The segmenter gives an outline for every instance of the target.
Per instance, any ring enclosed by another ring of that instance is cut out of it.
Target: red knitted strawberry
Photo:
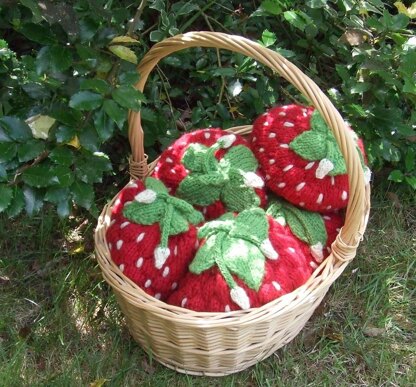
[[[252,148],[259,162],[264,173],[267,187],[277,194],[296,205],[312,211],[325,211],[339,209],[346,207],[348,200],[348,179],[345,162],[335,138],[318,111],[311,107],[306,108],[298,105],[290,105],[274,108],[257,119],[254,124],[251,136]],[[366,179],[369,179],[370,173],[368,168],[364,166]],[[359,156],[364,153],[362,148]]]
[[[154,176],[163,181],[170,190],[170,192],[194,205],[204,213],[206,219],[213,219],[228,211],[234,211],[238,212],[254,206],[265,205],[266,199],[263,180],[258,173],[258,163],[249,147],[247,141],[238,135],[227,133],[219,129],[205,129],[185,134],[163,153],[155,169]]]
[[[344,217],[339,213],[332,213],[324,215],[316,212],[311,212],[298,208],[283,200],[274,198],[267,210],[267,214],[271,215],[278,223],[287,228],[289,232],[299,240],[302,250],[306,257],[310,257],[310,266],[315,269],[331,252],[331,246],[340,230],[344,222]]]
[[[190,272],[184,277],[176,291],[172,293],[167,302],[171,304],[180,306],[197,311],[219,312],[257,307],[265,304],[291,291],[305,283],[312,271],[296,239],[285,232],[284,228],[270,217],[260,208],[253,208],[242,212],[237,215],[230,213],[225,214],[218,220],[208,222],[199,229],[198,237],[202,239],[199,249],[189,268]]]
[[[140,181],[133,182],[121,191],[112,210],[111,222],[106,235],[111,257],[125,275],[151,295],[164,300],[177,285],[178,281],[185,273],[190,262],[195,254],[197,239],[197,231],[195,225],[203,221],[203,216],[189,204],[182,200],[169,195],[167,189],[162,182],[152,178],[147,178],[144,183]]]

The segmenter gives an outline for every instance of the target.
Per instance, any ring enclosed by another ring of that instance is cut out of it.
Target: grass
[[[130,337],[111,291],[103,281],[92,254],[94,221],[76,218],[63,222],[47,211],[31,219],[23,218],[13,221],[0,218],[0,386],[127,386],[133,385],[148,386],[397,386],[416,386],[416,205],[392,201],[379,191],[373,202],[373,208],[368,230],[356,258],[332,287],[329,293],[301,334],[288,345],[263,362],[241,373],[221,378],[193,377],[176,373],[152,361]]]

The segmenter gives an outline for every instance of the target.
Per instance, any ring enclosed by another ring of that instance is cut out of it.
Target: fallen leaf
[[[47,139],[49,131],[56,121],[55,119],[49,116],[45,115],[39,115],[39,114],[29,118],[25,121],[31,129],[34,138],[43,139]]]
[[[118,45],[113,45],[108,48],[113,54],[114,54],[120,58],[131,63],[135,64],[139,63],[136,55],[130,48],[124,46]]]
[[[350,44],[352,46],[356,46],[360,45],[366,41],[371,35],[367,31],[360,29],[349,29],[344,32],[344,34],[338,39],[342,42]]]
[[[78,136],[73,136],[75,137],[66,144],[72,146],[75,148],[79,149],[81,146],[79,141]]]
[[[385,328],[379,328],[371,326],[366,326],[368,327],[364,327],[363,330],[362,329],[364,335],[370,337],[377,337],[383,335],[385,332]]]
[[[90,387],[102,387],[108,380],[109,382],[109,379],[101,378],[99,379],[97,379],[89,384]]]
[[[117,36],[110,41],[109,45],[123,43],[139,44],[141,43],[137,40],[128,36]]]

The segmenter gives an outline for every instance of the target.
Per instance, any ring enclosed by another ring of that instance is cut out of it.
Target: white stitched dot
[[[338,232],[339,233],[341,229],[340,228],[336,228],[336,232]]]
[[[323,200],[323,193],[320,193],[318,197],[316,202],[317,204],[321,204]]]
[[[225,308],[225,312],[230,312],[231,310],[230,306],[228,305],[226,305]]]
[[[125,265],[124,264],[120,264],[119,267],[119,269],[123,272],[125,268]]]
[[[288,250],[289,252],[294,253],[297,251],[292,247],[289,247]]]
[[[174,174],[176,174],[176,171],[173,169],[171,169],[171,173]]]
[[[288,165],[282,170],[285,172],[286,172],[293,168],[293,165],[291,164],[289,165]]]
[[[304,202],[300,202],[299,205],[300,206],[302,207],[306,204]]]
[[[173,146],[170,146],[166,149],[171,150],[173,149]]]
[[[202,210],[203,214],[205,215],[207,213],[207,209],[205,206]]]
[[[200,241],[196,240],[195,244],[195,248],[196,250],[199,246],[199,242]]]
[[[332,209],[332,206],[330,205],[325,208],[328,210]]]
[[[120,229],[122,229],[126,227],[131,223],[127,221],[125,222],[124,222],[120,225]]]
[[[208,139],[210,138],[211,134],[209,132],[205,132],[204,135],[205,138]]]
[[[267,121],[265,121],[263,125],[264,126],[269,126],[269,122]]]
[[[260,148],[259,151],[260,152],[264,152],[264,148]]]
[[[123,240],[118,240],[116,244],[117,251],[118,250],[120,250],[123,244]]]
[[[270,175],[266,174],[265,178],[266,180],[270,180],[271,176],[270,178]]]
[[[285,112],[279,112],[278,115],[283,117],[287,115],[286,114]]]
[[[326,215],[325,215],[322,217],[326,220],[331,220],[331,217]]]
[[[254,143],[257,139],[256,136],[254,136],[252,140]]]
[[[150,286],[152,282],[150,279],[146,279],[148,280],[146,281],[144,287],[145,285],[145,288],[151,287]]]
[[[273,133],[273,132],[269,134],[268,137],[271,138],[275,138],[276,137],[276,133]]]
[[[172,290],[175,290],[176,289],[178,285],[177,282],[174,282],[171,287]]]
[[[268,112],[266,112],[261,115],[265,117],[266,116],[268,116]]]
[[[161,293],[157,293],[157,295],[156,293],[154,297],[159,300],[160,300],[161,296]]]
[[[144,261],[143,257],[141,257],[137,259],[136,263],[136,267],[139,268],[143,265],[143,261]]]
[[[302,108],[302,112],[305,113],[307,113],[307,109],[306,108]]]
[[[270,165],[272,165],[276,162],[275,161],[274,159],[270,159],[269,162]]]
[[[162,275],[163,277],[167,277],[169,275],[170,269],[168,266],[166,266],[163,271]]]
[[[283,125],[286,127],[294,127],[294,124],[291,122],[285,122]]]
[[[178,253],[178,248],[177,244],[174,248],[174,255],[176,256]]]
[[[135,182],[131,182],[128,184],[128,188],[138,188],[138,186]]]
[[[185,307],[185,306],[187,302],[187,298],[186,297],[182,299],[181,303],[181,307]]]
[[[286,185],[286,183],[282,182],[277,185],[279,188],[284,188]]]
[[[334,176],[331,176],[331,185],[335,185],[335,180]]]
[[[171,163],[173,163],[173,160],[169,157],[167,157],[166,160],[166,162]]]
[[[137,243],[141,242],[144,238],[145,234],[143,231],[142,233],[140,233],[136,239],[136,241]]]
[[[309,170],[310,169],[314,166],[315,162],[313,161],[311,162],[310,162],[305,166],[305,170]]]
[[[160,168],[158,167],[160,166],[156,166],[154,170],[156,172],[158,172]]]
[[[315,262],[311,261],[310,264],[310,266],[314,269],[316,269],[318,266]]]
[[[305,182],[301,182],[303,183],[299,183],[296,187],[296,191],[299,191],[303,189],[306,184]]]
[[[343,191],[341,197],[341,199],[345,201],[347,199],[348,195],[349,194],[345,191]]]
[[[279,291],[281,290],[281,287],[279,283],[275,281],[272,281],[272,284],[278,292]]]
[[[289,148],[289,145],[287,144],[280,144],[280,147],[283,148]]]
[[[120,205],[121,201],[119,198],[115,201],[115,206],[116,206]]]

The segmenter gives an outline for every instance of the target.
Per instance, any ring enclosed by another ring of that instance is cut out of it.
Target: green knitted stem
[[[253,187],[246,186],[244,179],[244,173],[249,172],[256,172],[258,164],[253,154],[247,147],[240,145],[230,148],[222,159],[218,162],[215,157],[215,153],[220,147],[218,142],[208,148],[199,144],[191,144],[186,151],[182,159],[183,164],[190,172],[186,178],[181,182],[176,192],[177,195],[188,202],[195,205],[206,206],[211,204],[218,200],[223,201],[229,210],[238,212],[250,207],[260,205],[260,200]]]
[[[232,277],[232,273],[236,275],[247,284],[247,286],[258,291],[264,277],[265,263],[265,257],[260,248],[261,243],[268,238],[268,223],[266,215],[263,210],[257,208],[244,211],[235,217],[230,218],[230,214],[227,214],[218,220],[206,223],[199,231],[198,238],[205,238],[205,242],[201,246],[189,268],[191,272],[198,274],[217,265],[225,280],[231,289],[236,286],[235,282]]]
[[[328,159],[333,163],[334,167],[327,175],[334,176],[346,173],[346,164],[335,138],[320,114],[316,109],[312,114],[311,121],[311,129],[302,133],[293,140],[288,146],[297,154],[304,159],[310,161],[318,161],[324,159]]]
[[[148,225],[159,223],[161,231],[161,247],[167,247],[169,236],[179,234],[188,231],[190,224],[197,224],[203,222],[203,215],[192,207],[193,206],[180,199],[173,197],[169,195],[166,187],[159,181],[153,178],[147,178],[145,182],[146,189],[156,192],[156,199],[150,203],[145,203],[134,201],[126,205],[123,210],[123,215],[128,219],[137,224]]]
[[[320,242],[325,247],[327,240],[327,234],[324,221],[320,214],[300,209],[288,203],[281,200],[277,200],[269,206],[267,213],[275,218],[282,216],[286,221],[293,234],[303,241],[312,246]]]

